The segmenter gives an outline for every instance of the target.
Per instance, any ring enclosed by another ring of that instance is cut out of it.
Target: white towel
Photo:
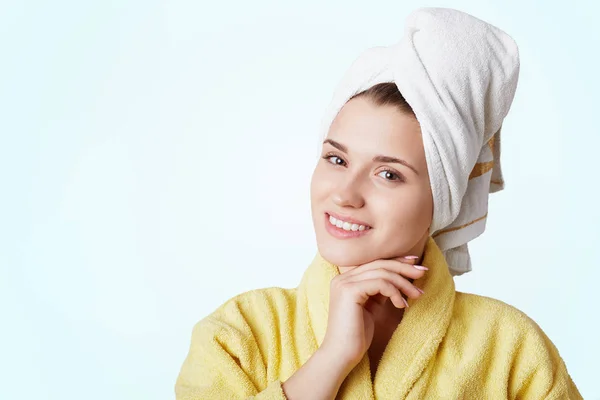
[[[500,163],[500,133],[503,121],[511,106],[516,90],[520,66],[518,48],[514,40],[502,30],[467,13],[447,8],[418,8],[407,17],[403,38],[396,44],[367,49],[352,64],[338,85],[323,118],[322,137],[325,137],[336,115],[350,97],[378,83],[394,82],[414,111],[421,128],[434,202],[434,214],[430,233],[445,255],[453,277],[472,270],[467,243],[485,231],[489,194],[503,189],[504,185]]]

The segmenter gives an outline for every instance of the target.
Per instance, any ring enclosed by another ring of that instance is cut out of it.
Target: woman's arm
[[[223,399],[232,400],[241,399],[272,400],[286,400],[280,381],[271,381],[265,387],[266,377],[266,372],[256,343],[252,335],[235,328],[223,321],[214,319],[210,316],[201,321],[194,327],[189,351],[180,371],[175,387],[176,400],[185,400]]]
[[[200,400],[209,399],[246,400],[250,399],[263,400],[330,400],[334,399],[343,381],[349,373],[348,366],[336,361],[335,357],[323,347],[319,348],[302,367],[283,383],[279,380],[268,381],[266,368],[260,351],[251,329],[231,307],[226,313],[214,313],[196,324],[193,330],[191,345],[176,382],[175,391],[177,400]]]
[[[310,357],[308,361],[283,384],[283,388],[288,400],[334,400],[342,383],[350,371],[347,370],[347,366],[336,362],[335,358],[327,352],[325,348],[321,347]]]
[[[531,330],[523,341],[519,353],[512,366],[509,393],[511,399],[572,399],[579,400],[583,398],[569,374],[567,368],[556,347],[540,327],[534,322]]]

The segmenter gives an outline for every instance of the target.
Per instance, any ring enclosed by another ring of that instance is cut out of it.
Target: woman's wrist
[[[282,385],[283,390],[288,400],[302,400],[306,399],[317,400],[334,400],[341,385],[353,367],[340,362],[337,356],[320,347],[309,359],[306,363],[287,380]]]

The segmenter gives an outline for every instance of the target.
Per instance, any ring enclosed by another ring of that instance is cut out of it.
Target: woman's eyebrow
[[[415,174],[419,175],[418,171],[411,164],[404,160],[394,157],[382,155],[378,155],[373,158],[373,161],[379,162],[392,163],[397,163],[405,166],[409,168],[415,172]],[[339,150],[347,154],[347,147],[344,145],[334,140],[330,139],[326,139],[322,144],[328,143]]]

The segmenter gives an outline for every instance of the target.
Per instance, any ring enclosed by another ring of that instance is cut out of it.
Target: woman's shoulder
[[[518,308],[499,299],[476,294],[457,291],[455,296],[454,311],[453,317],[464,320],[471,320],[481,326],[487,324],[497,327],[500,322],[505,327],[510,326],[524,333],[530,333],[535,332],[540,329],[538,324],[528,315],[523,311]]]
[[[453,314],[446,338],[453,343],[450,347],[463,349],[461,353],[475,354],[478,360],[485,360],[486,365],[496,365],[499,371],[510,370],[509,384],[514,388],[522,388],[523,392],[521,398],[530,398],[525,394],[528,390],[548,393],[547,398],[573,398],[580,399],[581,397],[567,370],[566,365],[556,346],[536,321],[518,308],[498,299],[469,293],[456,292]]]
[[[498,299],[470,293],[456,292],[453,315],[451,325],[462,330],[461,336],[469,338],[467,339],[475,342],[477,338],[488,346],[493,342],[492,346],[508,349],[518,348],[522,351],[529,351],[537,356],[543,356],[551,358],[558,357],[558,350],[537,322],[525,312],[514,306]]]
[[[197,323],[195,329],[215,334],[226,331],[232,331],[243,332],[255,328],[260,329],[268,327],[274,327],[274,323],[286,319],[284,314],[291,312],[295,301],[296,288],[267,287],[249,290],[238,294],[226,300],[209,314]]]

